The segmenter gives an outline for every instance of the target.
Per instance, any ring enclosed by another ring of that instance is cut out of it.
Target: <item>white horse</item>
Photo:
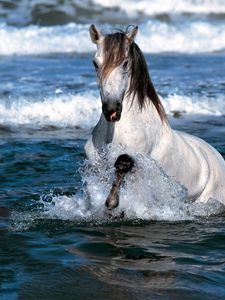
[[[104,35],[91,24],[90,31],[91,41],[97,45],[97,50],[93,62],[97,75],[97,79],[102,102],[102,113],[99,121],[93,131],[92,135],[85,145],[85,151],[88,159],[93,162],[101,153],[105,145],[110,143],[114,147],[122,146],[125,150],[126,155],[121,158],[122,164],[130,164],[124,172],[120,172],[124,166],[117,168],[117,178],[110,194],[118,194],[118,190],[124,174],[132,168],[132,155],[139,153],[155,160],[166,174],[173,177],[187,188],[190,201],[206,202],[210,199],[214,199],[225,205],[225,162],[221,155],[211,146],[201,139],[183,132],[172,130],[169,124],[162,105],[151,81],[144,56],[134,40],[139,27],[134,27],[129,31]],[[106,204],[109,208],[115,208],[118,204],[118,195],[116,195],[116,199],[107,199]]]

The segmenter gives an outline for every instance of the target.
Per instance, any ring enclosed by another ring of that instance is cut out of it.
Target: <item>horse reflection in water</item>
[[[172,130],[169,124],[163,107],[151,81],[145,59],[140,49],[134,41],[139,27],[128,27],[126,32],[120,32],[104,35],[92,24],[90,30],[91,41],[97,45],[97,50],[93,62],[96,71],[98,84],[102,103],[102,113],[99,121],[93,131],[92,135],[85,145],[85,151],[89,161],[94,162],[101,157],[105,145],[111,144],[111,149],[122,147],[124,151],[123,155],[115,158],[116,178],[105,204],[109,209],[113,209],[119,205],[119,190],[126,173],[131,171],[135,163],[133,158],[137,153],[155,160],[156,162],[168,176],[172,176],[188,189],[188,197],[190,201],[206,202],[211,199],[216,200],[225,206],[225,163],[221,155],[212,147],[203,140],[183,132]]]
[[[111,291],[107,298],[111,299],[123,299],[121,292],[129,299],[149,299],[149,294],[154,295],[153,299],[158,299],[158,293],[173,290],[177,282],[176,262],[171,253],[167,252],[167,247],[158,248],[158,245],[162,245],[166,241],[174,240],[175,233],[173,229],[168,234],[168,225],[157,222],[150,225],[132,226],[128,226],[124,225],[116,227],[101,227],[98,232],[102,235],[96,235],[96,228],[83,229],[83,234],[88,236],[83,247],[78,245],[68,247],[68,252],[78,257],[83,258],[84,263],[79,268],[82,277],[87,273],[92,274],[96,279],[105,284],[106,289]],[[176,228],[179,232],[186,233],[187,228],[186,224]],[[115,296],[115,292],[120,293]],[[140,288],[142,294],[140,295]]]

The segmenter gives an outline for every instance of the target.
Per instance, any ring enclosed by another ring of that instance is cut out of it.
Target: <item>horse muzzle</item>
[[[104,103],[102,106],[102,111],[105,117],[108,122],[116,122],[120,120],[122,111],[122,104],[120,102],[116,102],[116,103],[112,105],[113,104],[109,105],[108,103]]]

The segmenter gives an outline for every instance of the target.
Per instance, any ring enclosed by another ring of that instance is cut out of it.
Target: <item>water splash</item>
[[[172,178],[166,175],[154,160],[146,158],[140,155],[135,155],[135,168],[127,175],[120,192],[120,200],[119,207],[109,213],[105,205],[105,201],[108,195],[114,179],[114,162],[113,158],[106,157],[92,165],[86,160],[80,171],[82,175],[82,188],[79,192],[72,196],[60,195],[55,195],[51,192],[41,196],[38,202],[38,208],[35,212],[23,214],[13,216],[13,230],[29,229],[37,219],[46,220],[57,220],[70,221],[74,222],[77,226],[83,224],[92,224],[97,225],[121,221],[121,222],[128,221],[177,221],[192,220],[198,217],[206,217],[217,214],[223,211],[224,207],[217,201],[211,200],[206,203],[192,203],[188,201],[187,192],[186,188]],[[125,217],[120,218],[121,214]]]

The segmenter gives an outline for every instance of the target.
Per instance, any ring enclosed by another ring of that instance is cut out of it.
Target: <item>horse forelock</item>
[[[104,55],[102,68],[100,76],[102,81],[103,80],[113,71],[113,69],[120,65],[123,61],[125,57],[125,50],[126,36],[124,32],[119,32],[115,33],[106,35],[104,39],[103,50]]]
[[[100,75],[101,82],[113,71],[113,69],[120,65],[127,56],[128,55],[131,61],[131,74],[130,85],[127,94],[131,96],[132,95],[134,101],[136,95],[141,110],[151,101],[155,107],[162,121],[167,121],[165,111],[159,98],[156,92],[152,82],[150,78],[146,61],[142,52],[138,46],[134,41],[130,41],[127,37],[125,32],[122,31],[111,34],[106,35],[104,39],[103,51],[104,53],[103,63]],[[126,50],[128,44],[130,44],[129,50],[127,54]]]

